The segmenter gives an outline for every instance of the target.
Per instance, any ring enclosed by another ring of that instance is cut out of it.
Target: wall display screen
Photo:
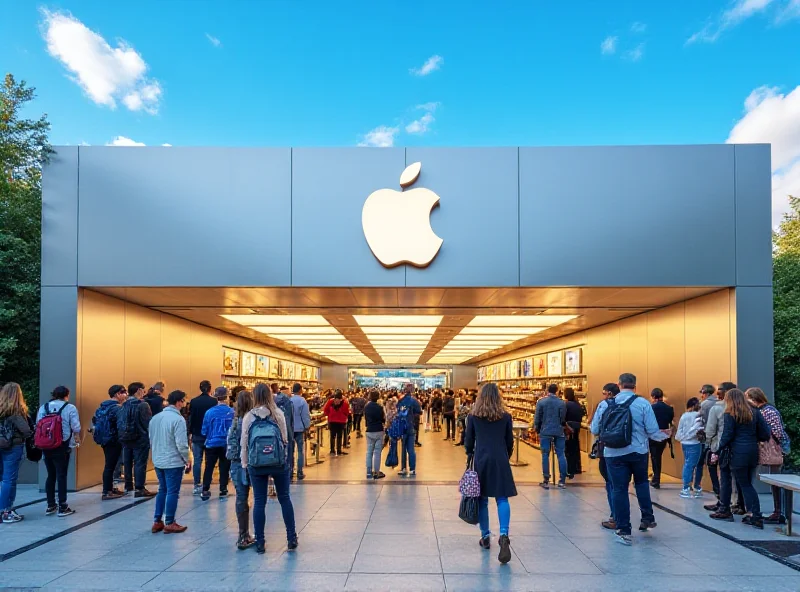
[[[565,350],[565,374],[569,375],[576,374],[581,374],[582,368],[582,351],[579,347],[578,349]]]
[[[223,374],[230,376],[240,376],[240,357],[241,351],[223,347]]]
[[[256,360],[256,376],[265,378],[269,376],[269,357],[262,355],[257,355]]]
[[[560,377],[563,373],[563,352],[560,351],[556,352],[552,352],[547,355],[548,373],[548,377]]]
[[[275,378],[279,377],[279,361],[275,358],[269,358],[269,378]]]
[[[538,378],[542,378],[547,376],[547,356],[534,356],[533,361],[533,365],[534,377]]]
[[[533,377],[533,361],[531,358],[527,358],[522,361],[522,377],[527,378]]]
[[[242,352],[241,359],[241,376],[246,377],[256,377],[256,354],[248,352]]]

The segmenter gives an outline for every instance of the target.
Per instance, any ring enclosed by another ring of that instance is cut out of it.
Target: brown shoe
[[[120,493],[111,492],[102,495],[102,501],[114,500],[122,497],[124,496]]]
[[[156,493],[150,491],[145,488],[141,488],[143,489],[136,490],[134,496],[136,498],[149,498],[153,497],[157,494]]]
[[[157,521],[155,522],[154,522],[151,529],[151,533],[155,534],[161,532],[165,530],[165,525],[163,521]]]
[[[612,530],[616,530],[617,528],[616,523],[613,519],[609,519],[609,520],[601,522],[601,526],[606,529]]]
[[[164,527],[164,533],[169,534],[182,533],[186,531],[188,527],[179,525],[176,521]]]

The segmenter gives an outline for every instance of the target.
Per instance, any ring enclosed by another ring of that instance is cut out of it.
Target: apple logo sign
[[[365,201],[362,212],[362,224],[367,243],[375,256],[385,267],[393,267],[405,263],[420,267],[427,267],[437,254],[443,242],[434,232],[430,224],[430,212],[439,202],[440,196],[428,189],[418,188],[407,191],[401,191],[385,188],[372,192]],[[414,184],[421,172],[421,163],[417,162],[408,166],[401,175],[399,184],[404,189]]]

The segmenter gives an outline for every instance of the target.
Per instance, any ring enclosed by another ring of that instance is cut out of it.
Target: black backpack
[[[137,424],[137,416],[139,412],[138,407],[142,402],[137,399],[133,399],[126,402],[119,411],[117,424],[118,438],[120,442],[133,442],[138,440],[140,434]]]
[[[631,444],[632,440],[633,420],[630,408],[633,402],[638,396],[634,394],[628,400],[621,404],[617,404],[614,399],[610,399],[606,402],[608,406],[601,419],[599,439],[605,447],[613,449],[625,448]]]

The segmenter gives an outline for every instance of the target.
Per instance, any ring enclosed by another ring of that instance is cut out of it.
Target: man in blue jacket
[[[201,430],[201,434],[205,439],[206,466],[203,475],[203,485],[201,498],[204,502],[210,499],[210,488],[215,466],[219,461],[220,487],[220,498],[227,497],[228,493],[227,489],[230,473],[230,461],[226,457],[227,443],[227,434],[231,427],[234,416],[234,410],[226,404],[228,396],[228,388],[221,386],[215,389],[216,406],[208,410],[205,414]]]
[[[414,386],[410,383],[405,386],[404,395],[397,404],[398,415],[404,411],[407,413],[407,430],[401,441],[402,448],[401,471],[397,474],[402,477],[411,476],[416,476],[416,458],[415,441],[416,439],[414,417],[422,415],[422,410],[420,404],[413,396]]]
[[[292,388],[292,393],[290,399],[293,411],[293,422],[294,430],[293,434],[297,460],[296,462],[297,480],[303,480],[305,476],[303,471],[305,463],[305,433],[311,428],[311,421],[309,407],[302,393],[302,385],[299,383],[295,383]],[[294,454],[290,458],[290,472],[293,472],[294,466]]]
[[[543,481],[539,484],[545,489],[549,489],[550,477],[550,455],[551,445],[555,450],[559,468],[559,474],[558,489],[564,489],[567,471],[567,463],[565,453],[565,445],[566,441],[564,427],[566,420],[566,403],[557,396],[559,386],[551,383],[548,387],[548,395],[538,400],[536,404],[534,422],[534,429],[539,435],[542,458]]]

